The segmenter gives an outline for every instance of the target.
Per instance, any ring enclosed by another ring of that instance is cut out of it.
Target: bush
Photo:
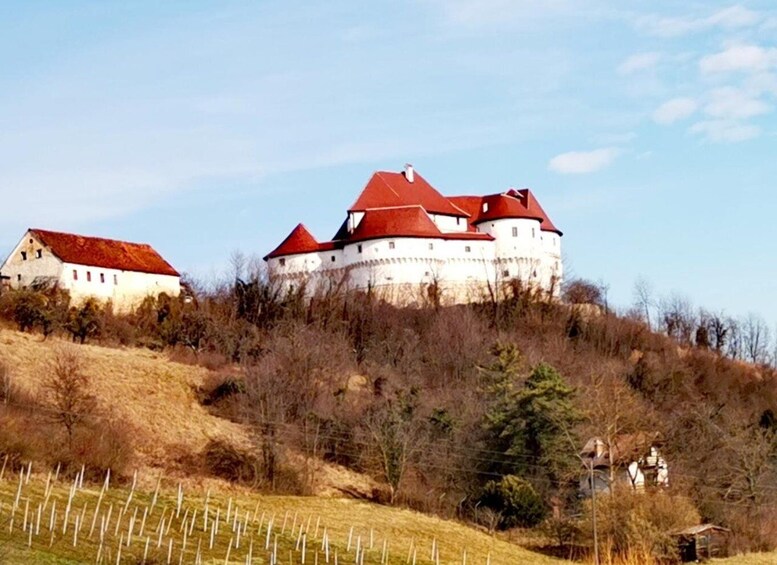
[[[253,455],[221,440],[212,440],[204,448],[202,454],[207,471],[217,477],[233,482],[255,485],[260,475],[259,471],[261,464]]]
[[[524,527],[533,527],[540,523],[544,518],[546,510],[542,500],[529,482],[514,475],[507,475],[499,481],[489,481],[485,486],[479,501],[480,506],[492,511],[495,518],[495,523],[491,525],[501,530],[517,526]]]

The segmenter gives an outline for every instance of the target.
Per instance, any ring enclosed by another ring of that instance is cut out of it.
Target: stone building
[[[35,229],[29,229],[0,268],[0,276],[4,285],[13,288],[49,288],[55,286],[68,291],[75,304],[89,296],[112,303],[115,311],[127,311],[149,296],[157,296],[163,292],[173,297],[180,294],[180,274],[149,245]]]

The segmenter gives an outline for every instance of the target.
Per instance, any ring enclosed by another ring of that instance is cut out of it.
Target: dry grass
[[[241,489],[220,480],[196,475],[191,462],[212,439],[242,447],[249,446],[249,431],[245,427],[212,414],[200,404],[195,391],[207,383],[210,377],[208,369],[173,362],[164,354],[136,348],[108,348],[91,345],[78,346],[56,339],[42,340],[41,336],[0,329],[0,361],[6,365],[15,383],[30,395],[39,395],[48,362],[52,359],[57,348],[73,346],[80,356],[101,410],[130,429],[136,451],[133,466],[141,471],[141,476],[155,476],[159,470],[176,475],[190,485],[238,491]],[[357,492],[366,497],[378,486],[371,478],[335,465],[311,462],[314,469],[311,493],[322,496],[342,496],[344,492]],[[287,454],[292,465],[298,468],[305,464],[301,455]]]
[[[62,533],[71,483],[55,483],[47,500],[45,494],[47,477],[33,474],[29,484],[24,484],[14,516],[14,528],[10,531],[11,510],[19,488],[19,476],[7,476],[0,483],[0,553],[10,562],[75,563],[96,563],[99,551],[103,563],[116,562],[119,541],[124,540],[120,562],[133,563],[141,561],[147,539],[151,540],[147,562],[166,563],[171,540],[173,562],[194,563],[198,544],[203,563],[245,563],[252,544],[253,563],[267,563],[269,551],[265,549],[268,522],[273,519],[272,539],[277,540],[279,564],[301,563],[301,552],[296,545],[304,528],[308,542],[307,563],[323,562],[321,546],[325,528],[330,542],[331,555],[337,550],[341,563],[353,563],[356,545],[366,549],[363,563],[373,565],[382,562],[384,539],[388,545],[388,564],[406,563],[408,555],[415,553],[418,565],[433,563],[431,556],[433,544],[438,546],[440,564],[461,564],[466,549],[466,563],[502,565],[522,563],[529,565],[548,565],[562,561],[536,554],[463,525],[434,518],[411,511],[377,506],[352,500],[211,493],[208,504],[211,528],[216,513],[220,515],[221,525],[210,550],[208,532],[203,531],[203,514],[207,493],[199,489],[185,490],[179,510],[177,499],[178,488],[173,483],[162,489],[154,506],[152,491],[135,490],[128,504],[129,488],[109,488],[98,505],[101,488],[88,486],[75,490],[66,534]],[[246,532],[237,548],[233,518],[225,522],[228,507]],[[46,503],[41,526],[29,535],[38,506]],[[157,527],[164,515],[172,527],[162,535],[160,547]],[[100,550],[100,524],[107,515],[112,516]],[[76,519],[84,516],[77,544],[73,544]],[[184,523],[193,529],[182,555]],[[125,545],[132,516],[136,516],[130,545]],[[140,534],[140,515],[149,511],[144,533]],[[48,527],[53,507],[56,516],[53,536]],[[23,530],[25,507],[29,509],[26,534]],[[90,525],[96,513],[96,530],[89,536]],[[224,560],[229,550],[230,560]]]
[[[730,557],[725,559],[714,559],[710,561],[710,564],[719,565],[774,565],[777,561],[777,552],[771,552],[769,553],[752,553]]]

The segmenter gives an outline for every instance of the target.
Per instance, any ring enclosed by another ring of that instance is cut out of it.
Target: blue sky
[[[569,273],[608,283],[614,304],[630,304],[634,279],[645,276],[660,293],[680,292],[701,305],[739,315],[754,311],[777,323],[777,224],[773,217],[777,211],[777,10],[772,2],[614,2],[547,0],[423,0],[356,2],[3,2],[0,6],[0,194],[5,205],[0,248],[9,250],[29,225],[153,243],[178,269],[206,279],[225,271],[233,250],[264,256],[301,220],[322,240],[331,236],[374,169],[399,170],[407,161],[445,194],[497,192],[512,186],[532,188],[556,224],[564,231],[563,248]]]

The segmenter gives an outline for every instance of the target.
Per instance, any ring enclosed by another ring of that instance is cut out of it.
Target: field
[[[537,554],[468,527],[406,510],[389,508],[346,499],[270,496],[190,490],[168,484],[146,491],[126,486],[80,484],[77,476],[73,481],[56,480],[51,474],[6,473],[0,484],[0,562],[77,563],[300,563],[429,564],[550,564],[563,562]]]

